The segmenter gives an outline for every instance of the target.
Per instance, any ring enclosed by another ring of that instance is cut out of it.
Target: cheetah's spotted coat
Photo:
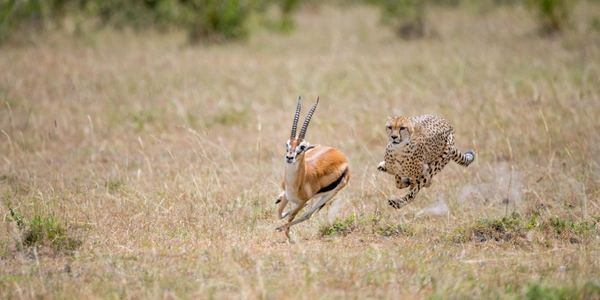
[[[384,160],[378,165],[378,170],[388,173],[395,176],[395,184],[398,189],[411,188],[405,196],[388,199],[388,204],[397,209],[403,207],[411,202],[422,187],[429,187],[432,182],[432,177],[444,168],[451,159],[465,167],[474,161],[474,153],[471,149],[464,154],[454,148],[454,134],[452,126],[443,117],[435,115],[425,115],[416,117],[399,117],[389,118],[386,127],[390,141],[386,149]]]

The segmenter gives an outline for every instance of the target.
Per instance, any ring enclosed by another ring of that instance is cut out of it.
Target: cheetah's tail
[[[466,167],[471,164],[474,160],[475,158],[475,154],[473,150],[469,150],[464,154],[459,151],[460,150],[453,149],[451,153],[451,158],[457,163],[462,166]]]

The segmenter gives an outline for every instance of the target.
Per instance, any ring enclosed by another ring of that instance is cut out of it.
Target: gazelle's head
[[[389,140],[393,145],[398,146],[404,145],[409,142],[411,138],[414,130],[413,122],[409,119],[404,117],[389,117],[386,124],[386,128]]]
[[[286,144],[286,154],[285,159],[286,163],[291,164],[295,164],[299,158],[302,158],[305,153],[308,149],[310,145],[308,141],[304,140],[307,128],[310,122],[312,116],[319,102],[319,97],[309,112],[298,136],[296,138],[296,133],[297,125],[301,108],[301,98],[299,97],[290,137]]]

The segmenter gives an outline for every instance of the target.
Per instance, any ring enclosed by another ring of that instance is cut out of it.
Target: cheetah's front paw
[[[399,209],[407,204],[405,200],[401,198],[391,198],[389,199],[388,200],[388,204],[394,208],[397,209]]]

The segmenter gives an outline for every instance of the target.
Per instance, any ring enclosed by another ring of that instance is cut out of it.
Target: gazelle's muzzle
[[[288,152],[285,157],[285,158],[286,163],[288,163],[292,164],[296,162],[296,154],[293,152]]]

